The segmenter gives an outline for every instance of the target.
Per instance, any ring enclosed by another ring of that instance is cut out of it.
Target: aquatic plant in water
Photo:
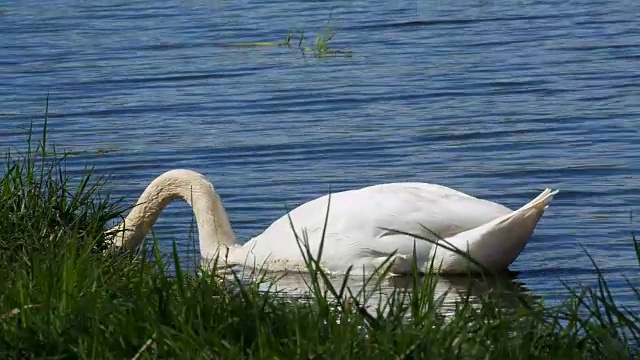
[[[306,39],[304,31],[290,31],[283,42],[244,42],[227,44],[221,45],[227,47],[285,47],[291,49],[298,49],[303,56],[310,54],[317,58],[332,57],[347,57],[351,56],[351,50],[348,48],[334,48],[330,46],[330,42],[334,39],[335,33],[331,31],[329,26],[330,22],[330,17],[325,23],[323,32],[316,35],[315,40],[312,44],[305,44]],[[298,41],[294,40],[297,34]]]

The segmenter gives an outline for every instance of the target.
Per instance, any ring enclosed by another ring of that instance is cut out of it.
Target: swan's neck
[[[199,238],[200,249],[202,257],[213,257],[221,244],[230,247],[235,246],[236,240],[221,200],[214,187],[202,174],[189,170],[178,169],[166,172],[155,179],[151,182],[140,197],[136,205],[123,221],[110,231],[117,231],[115,238],[116,245],[132,248],[139,246],[165,207],[174,200],[183,199],[191,206],[196,219]],[[224,249],[220,255],[225,256]]]

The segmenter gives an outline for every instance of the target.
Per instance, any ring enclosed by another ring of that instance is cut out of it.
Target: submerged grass
[[[411,277],[409,293],[400,291],[387,296],[385,307],[369,308],[364,305],[369,294],[352,294],[345,282],[335,287],[302,241],[301,249],[308,260],[310,299],[300,301],[273,291],[260,290],[259,281],[246,282],[233,272],[231,277],[216,271],[204,271],[196,275],[182,268],[174,246],[172,275],[168,274],[169,259],[160,254],[156,239],[149,245],[155,259],[105,248],[102,232],[108,222],[119,217],[125,209],[109,198],[98,196],[104,179],[93,180],[91,173],[74,181],[65,175],[64,158],[47,149],[46,126],[39,144],[19,156],[8,154],[0,185],[0,358],[181,358],[355,359],[370,358],[401,359],[468,359],[508,357],[512,359],[630,359],[638,356],[637,345],[640,334],[638,314],[617,305],[610,293],[602,272],[598,272],[598,288],[573,290],[572,298],[560,306],[549,308],[540,303],[503,306],[500,293],[491,293],[480,298],[480,306],[473,306],[468,298],[462,298],[452,315],[445,317],[438,311],[439,299],[434,296],[436,276]],[[630,286],[640,300],[640,289],[629,281]],[[640,246],[634,237],[634,241],[640,265]]]

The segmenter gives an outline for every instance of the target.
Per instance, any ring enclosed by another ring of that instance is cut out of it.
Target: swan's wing
[[[513,212],[508,208],[502,205],[468,195],[456,190],[435,184],[419,183],[393,183],[395,184],[378,185],[360,190],[361,203],[371,202],[374,207],[367,217],[358,217],[364,221],[370,220],[372,225],[403,231],[430,237],[430,232],[424,229],[425,227],[442,237],[450,236],[477,227],[498,217]]]
[[[326,230],[322,257],[335,263],[352,263],[354,259],[370,256],[381,256],[395,251],[411,254],[414,242],[412,237],[391,232],[387,229],[433,238],[426,228],[444,237],[479,226],[512,211],[504,206],[476,198],[439,185],[419,183],[397,183],[379,185],[332,194]],[[277,220],[262,233],[243,246],[250,253],[246,256],[253,261],[260,262],[267,260],[298,261],[300,257],[300,250],[292,229],[292,223],[300,240],[306,232],[312,252],[317,253],[323,233],[329,196],[324,196],[301,205]],[[423,242],[420,251],[427,251],[432,244]]]

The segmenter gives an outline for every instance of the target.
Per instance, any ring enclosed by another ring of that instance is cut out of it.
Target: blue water
[[[82,174],[85,166],[96,166],[99,173],[111,173],[113,193],[126,196],[130,206],[153,178],[169,168],[187,167],[202,172],[217,185],[239,239],[250,239],[289,208],[325,193],[382,182],[419,181],[440,183],[517,209],[548,186],[561,189],[523,253],[512,266],[522,284],[536,295],[558,300],[566,293],[561,282],[593,284],[592,265],[580,246],[584,246],[607,273],[619,301],[640,308],[637,297],[629,292],[623,276],[640,285],[640,274],[629,234],[638,226],[631,217],[640,201],[640,29],[637,25],[638,1],[565,1],[502,0],[369,2],[365,1],[164,1],[151,4],[145,1],[0,1],[0,149],[24,148],[28,124],[35,116],[40,124],[46,96],[50,92],[50,138],[60,148],[75,152],[68,163],[73,174]],[[331,13],[332,49],[350,49],[352,56],[319,58],[282,47],[228,47],[232,42],[283,41],[292,28],[306,31],[309,46]],[[161,217],[155,229],[167,250],[174,238],[185,255],[191,215],[186,204],[174,204]]]

